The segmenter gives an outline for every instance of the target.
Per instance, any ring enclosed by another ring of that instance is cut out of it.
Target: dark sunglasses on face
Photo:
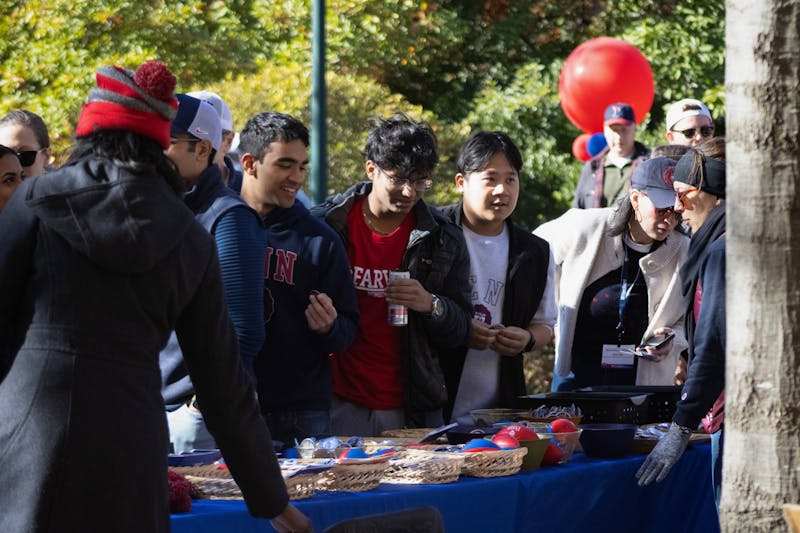
[[[654,210],[657,217],[662,217],[673,216],[676,214],[675,211],[674,206],[671,206],[663,208],[659,208],[654,206]]]
[[[21,166],[26,167],[33,165],[38,154],[43,151],[47,149],[47,147],[37,150],[33,150],[17,152],[16,154],[20,162]]]
[[[691,128],[684,130],[671,130],[681,134],[687,139],[692,139],[695,137],[698,130],[697,128]],[[714,126],[703,126],[699,128],[700,135],[704,138],[708,138],[713,134],[714,130]]]

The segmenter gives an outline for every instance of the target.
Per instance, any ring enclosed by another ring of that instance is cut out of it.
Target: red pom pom
[[[170,508],[170,512],[174,514],[179,513],[186,513],[190,511],[192,502],[190,494],[191,488],[191,484],[180,474],[172,470],[168,470],[169,498]]]
[[[151,96],[163,101],[167,102],[171,100],[176,84],[176,79],[172,72],[160,61],[148,61],[139,66],[135,73],[134,78],[135,83],[144,91]]]

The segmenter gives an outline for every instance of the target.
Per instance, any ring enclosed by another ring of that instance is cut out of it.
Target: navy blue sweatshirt
[[[342,351],[355,339],[359,316],[347,255],[339,237],[327,224],[312,216],[298,199],[290,209],[276,208],[268,214],[264,221],[267,231],[267,245],[264,273],[264,306],[267,342],[256,360],[255,367],[259,400],[263,412],[313,410],[326,410],[330,407],[332,395],[332,372],[329,354]],[[322,336],[309,329],[305,314],[312,290],[327,294],[332,300],[338,316],[330,332]]]
[[[222,184],[218,167],[212,164],[201,174],[195,187],[184,196],[184,201],[207,231],[213,235],[217,247],[228,312],[236,331],[240,355],[247,370],[252,374],[253,361],[264,343],[262,280],[265,236],[257,214],[239,198],[237,194]],[[162,377],[162,395],[168,410],[174,410],[189,399],[195,393],[174,332],[159,358]]]
[[[726,338],[725,257],[726,239],[723,235],[711,244],[702,260],[698,282],[702,289],[702,299],[694,333],[690,341],[693,345],[694,356],[690,362],[687,379],[683,387],[681,399],[676,405],[676,412],[672,420],[681,426],[696,428],[700,422],[724,388],[725,380],[725,356]]]

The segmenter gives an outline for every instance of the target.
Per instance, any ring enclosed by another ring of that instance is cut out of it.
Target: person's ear
[[[672,144],[674,142],[674,138],[675,134],[672,130],[666,132],[666,137],[668,141],[669,144]]]
[[[253,176],[257,175],[256,174],[256,166],[257,160],[253,154],[246,152],[241,156],[240,161],[243,173]]]
[[[206,139],[203,139],[196,143],[196,147],[195,151],[197,159],[207,160],[213,148],[213,147],[210,141]]]
[[[639,191],[635,189],[630,189],[629,194],[630,201],[632,206],[634,210],[638,212],[639,201],[640,195],[640,191]]]
[[[365,163],[365,171],[369,179],[372,180],[374,179],[378,171],[378,166],[371,160],[367,160]]]
[[[464,191],[464,185],[466,180],[465,176],[461,173],[457,173],[454,178],[454,182],[457,190],[458,192],[463,193]]]

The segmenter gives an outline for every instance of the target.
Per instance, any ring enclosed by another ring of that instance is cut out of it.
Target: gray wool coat
[[[226,312],[214,242],[160,175],[135,175],[103,160],[85,159],[52,173],[25,181],[0,215],[0,377],[7,372],[0,386],[0,531],[169,531],[167,471],[168,439],[157,356],[175,328],[207,423],[247,501],[251,514],[269,518],[281,513],[288,500],[267,429],[259,412],[252,386],[239,359],[235,335]]]

